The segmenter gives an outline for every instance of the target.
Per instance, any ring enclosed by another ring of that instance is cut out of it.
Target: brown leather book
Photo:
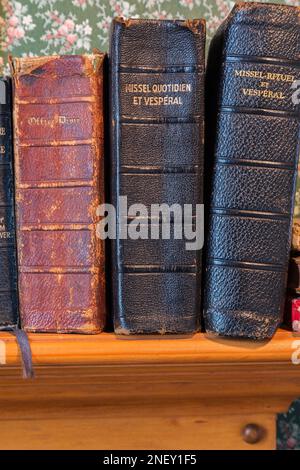
[[[11,65],[14,84],[15,154],[17,237],[19,272],[20,312],[23,328],[28,331],[35,332],[84,333],[88,334],[100,332],[105,324],[105,294],[104,243],[96,237],[97,207],[104,199],[103,105],[103,69],[104,55],[99,53],[89,55],[57,56],[11,59]]]

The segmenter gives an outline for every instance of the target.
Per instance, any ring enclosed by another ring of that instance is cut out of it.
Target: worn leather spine
[[[84,333],[89,334],[101,332],[105,322],[105,291],[104,244],[96,235],[97,215],[97,206],[104,202],[103,108],[103,54],[96,53],[88,55],[59,56],[13,59],[11,63],[14,83],[15,155],[17,235],[19,274],[20,310],[22,325],[25,330],[33,332]]]
[[[0,329],[10,329],[17,326],[18,322],[18,306],[17,281],[16,248],[15,226],[14,205],[14,186],[13,163],[12,113],[12,102],[11,79],[2,77],[0,80]]]
[[[300,35],[299,8],[269,4],[238,3],[214,38],[210,49],[208,71],[207,132],[208,136],[207,159],[211,180],[211,189],[206,260],[206,281],[204,305],[205,326],[208,332],[227,336],[266,339],[271,337],[282,320],[291,237],[292,219],[299,148],[299,105],[295,99],[296,83],[300,78]]]
[[[155,204],[196,204],[202,203],[203,181],[203,152],[205,24],[203,20],[183,21],[142,20],[117,18],[112,23],[110,62],[111,105],[112,201],[117,208],[118,224],[133,222],[129,213],[128,219],[121,214],[118,196],[126,196],[128,208],[133,204],[142,203],[147,207],[148,215],[140,214],[139,222],[159,224],[159,219],[151,218],[150,205]],[[198,329],[200,312],[201,251],[187,251],[184,240],[164,239],[121,239],[119,232],[112,248],[114,326],[116,333],[121,335],[142,334],[180,334],[191,333]],[[158,97],[165,100],[163,104],[159,103]]]

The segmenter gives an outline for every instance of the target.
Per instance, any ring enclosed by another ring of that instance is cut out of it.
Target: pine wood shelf
[[[0,389],[1,411],[0,449],[247,449],[274,449],[276,445],[276,414],[287,410],[292,401],[300,396],[300,366],[292,363],[292,355],[300,345],[300,338],[288,331],[280,330],[271,341],[262,343],[209,338],[203,334],[177,339],[170,338],[122,339],[107,333],[94,336],[35,334],[29,335],[31,344],[36,375],[34,381],[21,379],[20,357],[15,339],[10,333],[0,333],[0,361],[7,363],[0,366]],[[263,436],[256,445],[247,444],[243,439],[242,430],[248,423],[257,423],[263,431]]]
[[[34,365],[68,365],[149,364],[206,364],[276,363],[290,363],[293,350],[294,341],[300,340],[300,336],[289,331],[279,330],[271,341],[261,342],[228,339],[213,337],[201,333],[188,337],[118,337],[111,333],[104,333],[97,335],[83,335],[29,334],[32,351]],[[11,366],[20,364],[19,350],[14,335],[2,331],[0,335],[0,355],[6,364]]]

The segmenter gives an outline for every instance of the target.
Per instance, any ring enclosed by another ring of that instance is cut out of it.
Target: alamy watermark
[[[169,205],[165,203],[159,204],[153,204],[149,206],[139,203],[133,204],[128,207],[128,201],[127,196],[119,196],[116,206],[109,204],[102,204],[97,209],[97,216],[101,219],[97,225],[97,235],[101,240],[109,239],[114,240],[119,239],[124,240],[128,239],[135,240],[156,240],[160,239],[165,240],[185,240],[185,248],[190,251],[203,249],[204,240],[204,204],[185,204],[182,206],[178,204]],[[292,101],[294,105],[300,105],[300,80],[296,80],[291,84],[292,94]]]
[[[293,104],[298,105],[300,104],[300,80],[295,80],[292,84],[291,88],[293,89],[291,90],[295,90],[292,95],[292,100]]]
[[[136,240],[140,239],[145,240],[168,240],[172,239],[177,240],[185,240],[185,248],[190,251],[203,249],[204,240],[204,204],[185,204],[182,206],[178,204],[169,205],[165,203],[161,204],[153,204],[148,207],[143,204],[139,203],[128,206],[128,201],[127,196],[119,196],[118,201],[117,208],[111,204],[102,204],[97,209],[97,215],[101,219],[97,225],[97,235],[101,240],[109,239],[113,240],[118,239],[125,240],[127,239]]]
[[[1,340],[0,341],[0,365],[5,365],[7,361],[6,360],[6,345],[5,341]]]
[[[292,342],[292,346],[293,352],[291,358],[292,363],[295,365],[300,365],[300,340],[296,340]]]

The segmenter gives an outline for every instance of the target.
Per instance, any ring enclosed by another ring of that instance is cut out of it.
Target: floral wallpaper
[[[0,0],[0,63],[7,73],[7,55],[11,53],[19,57],[26,54],[33,55],[60,53],[74,53],[87,52],[96,47],[107,51],[109,30],[111,19],[115,16],[157,18],[192,18],[203,17],[207,20],[208,39],[210,39],[215,30],[234,5],[234,1],[227,0],[99,0]],[[276,2],[294,5],[299,5],[299,0],[283,0]],[[272,0],[273,4],[277,0]]]

